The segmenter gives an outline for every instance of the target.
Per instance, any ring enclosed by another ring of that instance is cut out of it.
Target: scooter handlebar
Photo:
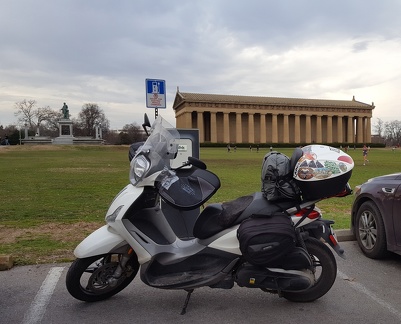
[[[206,170],[207,168],[206,164],[202,161],[194,157],[190,156],[188,158],[188,162],[194,166],[200,169]]]

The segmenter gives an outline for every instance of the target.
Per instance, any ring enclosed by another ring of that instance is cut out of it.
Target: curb
[[[0,255],[0,271],[7,270],[11,269],[13,266],[13,259],[12,255]]]
[[[356,239],[355,236],[350,229],[344,229],[340,230],[335,230],[335,233],[337,237],[338,242],[353,241],[357,240]]]

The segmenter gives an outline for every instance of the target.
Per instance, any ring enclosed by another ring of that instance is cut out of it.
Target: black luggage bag
[[[243,221],[238,229],[237,234],[241,251],[246,261],[254,265],[269,267],[279,267],[286,255],[294,249],[296,240],[295,233],[291,218],[283,213],[276,213],[272,215],[260,217],[254,216]]]

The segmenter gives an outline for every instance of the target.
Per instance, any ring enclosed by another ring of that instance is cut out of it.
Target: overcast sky
[[[153,117],[154,109],[146,108],[145,78],[166,79],[168,108],[159,110],[159,114],[175,124],[172,106],[177,87],[183,92],[301,98],[351,100],[353,95],[357,101],[375,105],[372,123],[377,123],[377,117],[385,121],[400,120],[401,66],[401,0],[273,0],[197,0],[115,0],[8,0],[0,0],[0,125],[16,124],[15,103],[27,99],[35,99],[38,107],[48,106],[59,111],[65,101],[69,107],[71,117],[76,117],[85,103],[97,103],[109,119],[111,128],[119,128],[128,123],[142,123],[144,111]]]

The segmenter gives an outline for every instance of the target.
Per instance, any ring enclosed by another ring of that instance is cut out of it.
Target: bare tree
[[[59,113],[55,111],[48,106],[45,107],[37,109],[36,118],[37,129],[38,129],[37,133],[39,134],[39,129],[42,122],[46,122],[48,124],[54,123],[54,121],[58,118],[59,114]]]
[[[123,128],[119,135],[121,144],[131,144],[135,142],[139,142],[144,140],[144,132],[143,132],[141,127],[135,123],[130,123],[132,124],[126,124]]]
[[[36,101],[34,100],[28,100],[28,102],[25,98],[23,101],[15,103],[15,108],[17,111],[13,114],[18,118],[18,122],[22,124],[26,123],[31,127],[35,126],[34,125],[35,114],[36,108]]]
[[[36,100],[28,100],[24,99],[23,101],[15,103],[15,109],[17,110],[14,115],[18,117],[18,122],[21,124],[25,124],[29,125],[29,128],[36,128],[36,134],[39,135],[40,133],[40,127],[43,122],[49,122],[55,119],[59,114],[48,106],[44,107],[36,107]]]
[[[386,143],[390,145],[398,145],[401,141],[401,122],[397,120],[393,121],[387,122],[384,125],[384,134],[386,138]]]
[[[109,124],[110,124],[103,111],[97,104],[93,103],[84,104],[76,122],[78,130],[78,133],[81,133],[81,135],[90,136],[94,136],[95,132],[95,125],[101,125],[102,132],[107,132],[109,129]]]
[[[378,123],[374,124],[374,129],[377,135],[381,138],[382,138],[384,130],[384,123],[382,119],[378,118],[377,117],[377,122]]]
[[[63,113],[58,111],[56,111],[54,115],[50,118],[46,120],[45,125],[47,129],[53,132],[56,131],[56,133],[59,129],[59,123],[58,125],[59,120],[63,117]]]

